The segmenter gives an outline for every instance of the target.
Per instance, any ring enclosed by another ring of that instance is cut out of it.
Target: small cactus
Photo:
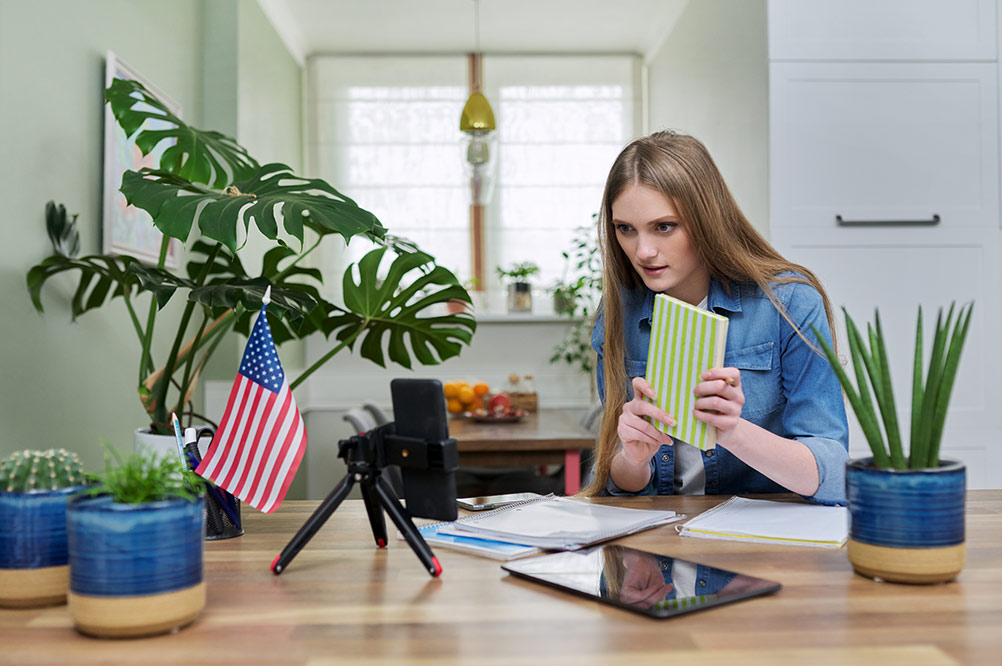
[[[0,461],[0,488],[8,492],[24,492],[36,490],[58,490],[64,488],[83,485],[87,482],[87,478],[77,454],[63,449],[50,449],[46,451],[29,450],[17,451]]]

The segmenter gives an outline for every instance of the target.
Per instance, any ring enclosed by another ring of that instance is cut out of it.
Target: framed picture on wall
[[[156,265],[164,236],[154,225],[148,213],[127,203],[123,194],[119,191],[122,175],[126,170],[138,171],[141,167],[158,167],[161,154],[170,146],[164,141],[150,154],[144,157],[139,149],[118,124],[109,105],[105,104],[104,184],[103,193],[103,251],[108,254],[128,254],[150,265]],[[109,51],[106,56],[105,90],[115,78],[138,81],[165,104],[176,116],[181,117],[181,106],[135,70]],[[179,265],[180,241],[170,237],[165,266],[177,269]],[[147,119],[143,129],[169,128],[171,124]]]

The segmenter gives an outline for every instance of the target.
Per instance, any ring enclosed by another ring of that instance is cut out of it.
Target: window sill
[[[475,320],[479,324],[483,323],[490,324],[558,323],[565,324],[575,323],[582,320],[582,317],[569,317],[564,315],[548,314],[522,313],[488,313],[478,314],[474,313]]]

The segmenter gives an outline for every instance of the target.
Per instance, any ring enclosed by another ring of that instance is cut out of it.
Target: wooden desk
[[[452,418],[449,422],[450,435],[457,440],[461,465],[476,466],[500,466],[541,465],[555,463],[564,463],[565,494],[572,495],[580,490],[580,450],[593,448],[594,436],[565,411],[553,409],[542,409],[535,413],[528,413],[523,420],[516,423],[487,424],[474,422],[463,418]]]
[[[1002,491],[975,491],[969,494],[967,525],[967,566],[955,583],[935,586],[908,586],[877,583],[853,574],[843,551],[681,538],[670,525],[623,539],[623,543],[781,581],[780,593],[659,622],[507,576],[496,561],[442,549],[436,551],[445,571],[439,579],[430,579],[405,543],[394,539],[386,549],[375,549],[361,501],[346,501],[280,577],[269,572],[271,561],[313,509],[315,502],[287,502],[272,516],[249,512],[245,537],[205,544],[208,605],[197,621],[177,634],[135,640],[115,641],[88,639],[73,631],[66,607],[26,610],[0,610],[0,664],[313,664],[464,664],[498,666],[513,664],[731,664],[996,664],[1002,648]],[[692,515],[723,499],[703,497],[634,498],[615,502],[637,507],[674,509]]]

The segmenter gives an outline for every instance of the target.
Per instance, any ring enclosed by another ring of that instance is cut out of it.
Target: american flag
[[[260,511],[270,513],[280,506],[300,464],[307,442],[303,421],[278,358],[265,312],[269,300],[267,294],[249,339],[220,424],[205,456],[195,472]]]

